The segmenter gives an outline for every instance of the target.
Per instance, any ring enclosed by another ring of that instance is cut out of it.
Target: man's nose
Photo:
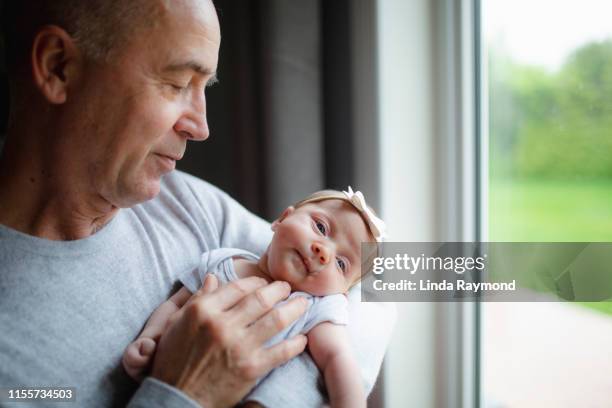
[[[329,263],[331,258],[331,251],[323,244],[319,242],[313,242],[311,246],[311,250],[316,257],[317,257],[321,264],[325,265]]]
[[[206,115],[205,101],[203,96],[197,100],[193,101],[187,112],[181,116],[174,126],[174,130],[178,133],[184,136],[189,140],[200,141],[206,140],[209,136],[209,130]]]

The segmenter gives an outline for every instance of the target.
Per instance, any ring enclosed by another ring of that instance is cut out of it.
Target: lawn
[[[542,242],[612,242],[612,181],[591,180],[577,181],[542,180],[491,180],[489,195],[489,241]],[[599,302],[582,304],[612,315],[612,302]]]

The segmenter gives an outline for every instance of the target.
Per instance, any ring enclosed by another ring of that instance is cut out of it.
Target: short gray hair
[[[121,44],[126,42],[135,31],[154,23],[163,1],[155,0],[5,0],[3,18],[7,63],[8,68],[13,69],[27,61],[35,33],[43,25],[57,25],[66,30],[73,38],[85,56],[97,60],[108,59],[113,51]]]

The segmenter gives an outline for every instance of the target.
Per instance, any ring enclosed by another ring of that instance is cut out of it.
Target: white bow
[[[363,194],[359,191],[354,192],[349,185],[348,191],[343,191],[347,199],[362,215],[367,222],[369,228],[377,242],[381,242],[385,236],[386,228],[385,222],[379,218],[370,210],[365,201]]]

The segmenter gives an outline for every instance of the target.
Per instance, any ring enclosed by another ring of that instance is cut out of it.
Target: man
[[[224,246],[241,247],[260,254],[269,240],[269,226],[214,187],[173,169],[184,153],[187,141],[207,139],[205,87],[214,81],[221,35],[216,13],[211,0],[132,0],[128,1],[32,0],[11,3],[8,12],[7,40],[11,98],[8,133],[0,165],[0,326],[0,387],[74,387],[78,406],[115,406],[218,407],[234,405],[246,395],[259,377],[304,351],[305,337],[299,336],[266,350],[263,343],[304,312],[304,303],[298,300],[273,310],[273,306],[289,294],[289,286],[279,281],[268,285],[257,279],[248,279],[220,288],[212,278],[175,316],[160,340],[151,375],[139,388],[128,380],[119,363],[123,348],[136,336],[150,312],[169,295],[179,275],[196,268],[201,252]],[[322,402],[316,389],[317,371],[308,357],[301,354],[260,385],[248,399],[268,406],[316,406]],[[381,351],[361,360],[370,387],[383,357]],[[373,349],[372,339],[364,339],[361,350]],[[381,325],[383,345],[390,325]]]

